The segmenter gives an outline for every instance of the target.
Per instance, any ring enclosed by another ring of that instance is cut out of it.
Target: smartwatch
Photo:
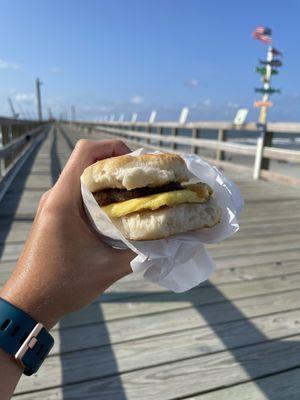
[[[20,365],[24,368],[24,374],[30,376],[37,371],[53,346],[54,342],[52,337],[41,323],[36,322],[30,315],[0,297],[0,347],[6,352],[12,355],[18,363]]]

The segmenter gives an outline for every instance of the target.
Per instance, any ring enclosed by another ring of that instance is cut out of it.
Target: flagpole
[[[266,137],[267,127],[266,129],[267,115],[267,111],[268,107],[265,105],[261,107],[260,115],[257,126],[260,132],[260,135],[257,140],[257,150],[255,160],[254,170],[253,177],[255,180],[259,179],[263,160],[263,150]],[[264,89],[267,91],[262,95],[262,100],[263,104],[267,104],[269,100],[270,93],[269,92],[271,80],[272,70],[271,62],[273,58],[272,46],[268,46],[267,55],[266,72],[264,78]]]
[[[254,174],[253,175],[254,179],[259,179],[261,169],[269,169],[269,159],[263,158],[263,150],[265,146],[272,146],[272,132],[267,131],[267,115],[268,107],[273,105],[269,100],[270,95],[274,93],[280,93],[280,90],[271,88],[271,80],[272,74],[277,74],[278,72],[275,68],[273,71],[272,67],[278,67],[282,66],[282,62],[278,59],[274,59],[274,56],[282,56],[282,53],[272,47],[272,29],[262,26],[258,26],[251,35],[255,38],[261,41],[261,42],[269,44],[267,51],[267,60],[265,61],[260,60],[260,63],[265,66],[261,68],[257,67],[256,71],[262,75],[263,83],[263,88],[256,88],[255,92],[262,92],[262,101],[254,101],[254,107],[261,107],[257,125],[257,129],[260,134],[257,140],[257,148],[255,160]]]
[[[268,91],[270,89],[271,85],[272,68],[271,63],[273,61],[273,57],[272,46],[268,46],[267,56],[266,73],[264,77],[264,89]],[[264,129],[260,129],[263,131],[267,130],[266,129],[267,111],[268,107],[266,106],[262,106],[261,109],[259,119],[259,126]],[[269,96],[270,96],[269,92],[265,92],[267,93],[264,93],[262,98],[262,102],[265,103],[269,101]]]

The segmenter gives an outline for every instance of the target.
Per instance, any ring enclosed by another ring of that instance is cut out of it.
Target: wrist
[[[26,284],[26,279],[21,283],[19,279],[15,279],[13,275],[7,282],[4,286],[0,292],[0,297],[17,307],[31,316],[35,321],[43,324],[48,331],[57,323],[59,319],[50,312],[50,308],[47,303],[38,292],[39,291],[28,284]]]
[[[54,342],[53,338],[45,328],[43,324],[38,322],[34,319],[26,312],[5,299],[0,298],[0,322],[1,326],[0,335],[0,347],[7,353],[14,358],[16,363],[20,364],[23,369],[24,367],[24,374],[29,376],[36,373],[53,346]]]

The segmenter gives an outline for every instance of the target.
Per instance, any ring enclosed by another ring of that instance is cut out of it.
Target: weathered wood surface
[[[251,382],[216,391],[198,396],[188,397],[187,400],[239,400],[294,400],[298,400],[300,397],[300,387],[299,383],[300,369],[296,367],[296,369],[259,379],[257,382]]]
[[[188,329],[182,331],[165,333],[161,335],[157,335],[143,339],[131,340],[129,346],[127,341],[112,345],[112,349],[118,362],[118,373],[124,373],[136,369],[147,368],[161,364],[175,362],[179,359],[197,357],[219,352],[226,351],[227,347],[233,348],[260,343],[264,334],[266,341],[282,338],[299,332],[299,328],[295,322],[300,322],[299,311],[280,313],[275,315],[255,318],[251,321],[255,324],[256,329],[251,329],[246,319],[245,320],[219,325],[213,328],[207,326],[202,328]],[[76,383],[82,376],[82,370],[85,370],[85,379],[96,379],[101,373],[102,377],[113,375],[114,369],[111,354],[111,349],[106,346],[97,347],[79,351],[74,355],[65,354],[70,372],[66,384]],[[36,385],[39,389],[46,387],[53,386],[59,382],[61,383],[60,357],[50,356],[47,360],[44,368],[38,373]],[[24,391],[26,382],[29,391],[31,383],[28,379],[24,384]],[[226,337],[226,343],[219,338]],[[75,351],[79,349],[73,348],[69,351]],[[50,377],[48,371],[53,371]],[[94,330],[94,336],[98,332]],[[237,334],[240,338],[237,342]],[[101,365],[97,364],[101,359]],[[70,341],[72,337],[70,332]]]
[[[162,128],[157,128],[157,133],[142,132],[133,130],[133,126],[129,125],[127,129],[118,127],[118,124],[103,123],[103,126],[93,126],[94,132],[99,132],[102,128],[107,136],[125,138],[128,143],[134,146],[138,145],[143,140],[144,145],[153,150],[165,150],[174,152],[180,154],[191,151],[197,153],[201,151],[202,155],[205,160],[218,166],[227,168],[236,172],[245,171],[251,172],[252,166],[233,162],[223,160],[225,152],[242,155],[255,156],[253,176],[256,181],[260,177],[269,180],[296,186],[300,186],[300,178],[296,175],[292,176],[268,170],[270,159],[281,161],[296,163],[300,163],[300,153],[298,150],[276,149],[272,147],[261,147],[263,144],[255,146],[221,141],[219,135],[218,140],[196,139],[192,133],[196,128],[184,126],[185,129],[191,129],[192,137],[162,135]],[[271,142],[265,140],[265,146],[271,146]],[[171,131],[177,132],[177,128],[172,128]],[[216,158],[211,150],[215,149]],[[267,132],[272,138],[273,133]],[[259,160],[262,156],[262,162]]]
[[[120,122],[116,121],[114,122],[101,122],[101,125],[106,126],[119,126],[124,127],[128,126],[143,127],[157,127],[172,128],[201,129],[206,129],[217,130],[222,129],[226,130],[257,131],[257,127],[256,123],[247,123],[243,125],[238,126],[226,121],[212,121],[190,122],[187,123],[183,126],[177,122],[158,122],[151,124],[147,122],[143,122],[139,121],[135,123],[127,122]],[[273,123],[267,123],[267,131],[274,132],[292,133],[299,134],[300,130],[300,123],[277,122]],[[98,122],[93,123],[89,123],[90,126],[99,126]],[[83,126],[87,122],[82,122]]]
[[[300,395],[300,267],[299,263],[300,255],[300,189],[273,183],[252,181],[250,175],[243,171],[231,175],[239,185],[246,200],[246,209],[241,221],[242,228],[238,234],[220,245],[210,245],[210,250],[219,268],[211,280],[184,294],[173,294],[136,276],[129,276],[118,282],[90,306],[65,318],[53,331],[56,342],[50,356],[36,376],[22,379],[16,391],[17,399],[53,399],[164,400],[168,399],[239,400],[271,400],[298,399]],[[34,217],[35,208],[42,193],[50,187],[66,161],[78,137],[105,138],[104,134],[89,135],[71,127],[54,129],[27,162],[0,204],[0,284],[4,283],[15,264]]]

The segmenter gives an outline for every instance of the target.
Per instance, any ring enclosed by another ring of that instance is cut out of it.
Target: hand
[[[54,187],[42,196],[32,228],[14,272],[2,290],[0,296],[28,313],[36,320],[44,324],[49,329],[66,314],[74,311],[88,304],[99,295],[115,281],[132,272],[129,263],[134,255],[131,251],[117,250],[113,249],[103,242],[100,237],[91,227],[84,211],[80,189],[80,177],[85,167],[101,159],[126,153],[130,150],[121,141],[95,141],[79,140],[72,154]]]

